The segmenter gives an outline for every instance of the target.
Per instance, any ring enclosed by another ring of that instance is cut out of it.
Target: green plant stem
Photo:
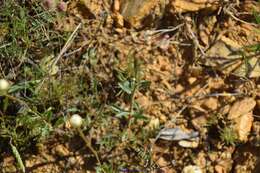
[[[25,173],[25,167],[21,158],[20,154],[17,149],[12,143],[11,140],[9,143],[11,147],[12,151],[13,154],[16,159],[18,165],[20,170],[24,173]]]
[[[133,108],[134,102],[135,92],[137,88],[136,82],[134,81],[133,80],[134,84],[133,83],[134,87],[130,97],[130,107],[129,110],[131,116],[133,112]]]
[[[80,128],[77,128],[77,132],[78,131],[80,136],[84,141],[86,145],[91,151],[93,153],[99,164],[100,166],[101,164],[101,162],[97,153],[95,149],[94,149],[89,141],[85,136]]]
[[[130,96],[130,104],[129,113],[130,111],[129,120],[128,127],[130,130],[132,122],[131,119],[133,116],[133,114],[134,110],[133,111],[134,105],[134,101],[135,93],[137,89],[137,85],[135,79],[133,82],[134,87],[132,92]]]
[[[12,96],[8,94],[4,94],[4,96],[11,100],[18,102],[24,105],[29,106],[26,104],[27,103],[22,100],[18,98]]]
[[[9,99],[22,104],[27,107],[30,111],[36,115],[40,115],[39,114],[32,110],[26,102],[20,99],[8,94],[4,94],[5,97]]]

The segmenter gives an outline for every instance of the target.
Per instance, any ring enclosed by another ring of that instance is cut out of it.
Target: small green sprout
[[[223,129],[221,129],[220,136],[221,140],[223,141],[228,145],[235,145],[235,144],[237,141],[237,136],[233,129],[230,127],[226,127]]]

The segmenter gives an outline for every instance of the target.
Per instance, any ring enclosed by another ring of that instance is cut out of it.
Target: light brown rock
[[[120,5],[120,11],[125,20],[131,24],[131,26],[135,27],[136,28],[141,28],[146,25],[150,25],[154,20],[156,17],[157,16],[161,16],[163,10],[161,9],[165,7],[165,0],[121,0]]]
[[[120,0],[114,0],[113,9],[116,13],[117,12],[120,10]]]
[[[216,165],[215,168],[216,173],[227,173],[227,172],[224,167],[220,165]]]
[[[206,129],[207,122],[207,118],[204,116],[200,116],[198,117],[197,117],[193,119],[192,120],[192,124],[195,128],[195,129],[200,131],[200,132],[204,134],[205,132],[206,134],[207,128]]]
[[[259,109],[260,111],[260,99],[259,99],[256,101],[257,105],[257,109]]]
[[[114,16],[116,27],[120,28],[124,26],[124,20],[122,15],[118,13],[115,13],[115,16]]]
[[[213,0],[173,0],[171,1],[171,5],[172,7],[174,12],[178,13],[189,12],[193,12],[198,11],[204,9],[208,9],[215,10],[219,3],[219,1]]]
[[[189,76],[188,81],[190,85],[194,84],[197,80],[198,79],[194,77],[190,77]]]
[[[201,168],[195,165],[191,165],[184,167],[184,169],[182,171],[182,173],[202,173],[202,172]]]
[[[215,151],[214,153],[213,151],[209,153],[208,154],[210,161],[215,162],[218,158],[218,153]]]
[[[235,119],[243,115],[248,113],[248,112],[252,111],[256,104],[256,101],[252,98],[245,98],[245,99],[235,102],[233,106],[231,108],[228,115],[228,119],[233,120],[231,119]]]
[[[102,1],[90,0],[80,0],[80,3],[84,5],[87,8],[88,12],[87,10],[86,15],[90,15],[90,17],[93,17],[97,18],[102,12]]]
[[[175,173],[175,171],[174,171],[167,166],[169,164],[169,160],[168,162],[164,157],[160,157],[156,160],[156,164],[160,167],[161,167],[161,171],[164,172],[171,173]]]
[[[199,141],[192,141],[182,140],[178,142],[179,145],[184,148],[197,148],[199,145]]]
[[[231,109],[231,106],[230,105],[226,105],[222,107],[221,108],[219,111],[220,114],[224,115],[228,114],[230,109]]]
[[[251,130],[251,129],[253,122],[253,113],[251,112],[248,113],[241,116],[235,120],[235,129],[234,129],[238,136],[238,138],[241,142],[242,141],[246,142],[248,140],[248,136]]]
[[[216,110],[218,107],[218,99],[214,98],[208,98],[210,99],[206,99],[203,104],[202,106],[207,109],[212,110]]]
[[[233,161],[231,160],[226,159],[222,160],[219,162],[218,163],[215,167],[215,169],[216,173],[229,173],[232,168],[232,165]]]
[[[224,80],[220,78],[210,78],[208,82],[209,87],[213,89],[218,89],[222,88],[225,84]]]
[[[177,84],[175,88],[175,92],[178,93],[179,93],[183,92],[185,88],[180,84]]]
[[[58,145],[54,148],[54,153],[61,157],[68,156],[69,154],[69,150],[64,146],[60,144]]]
[[[201,169],[202,167],[204,172],[206,171],[204,171],[208,164],[209,166],[210,162],[207,157],[208,153],[206,155],[206,153],[202,151],[200,152],[195,156],[194,161],[193,159],[194,164],[198,165]]]

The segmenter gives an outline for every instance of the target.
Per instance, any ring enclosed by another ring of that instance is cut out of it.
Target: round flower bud
[[[8,90],[10,87],[10,86],[9,82],[5,79],[0,79],[0,91],[4,91],[4,92]]]
[[[57,6],[60,11],[66,12],[67,10],[67,3],[63,1],[61,1],[57,4],[59,5]]]
[[[73,115],[72,115],[69,121],[72,127],[77,128],[78,128],[82,125],[83,121],[82,117],[80,115],[76,114],[75,114]]]

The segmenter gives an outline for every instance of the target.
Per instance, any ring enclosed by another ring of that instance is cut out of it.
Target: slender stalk
[[[25,167],[20,154],[16,147],[12,144],[11,139],[9,143],[10,144],[12,152],[14,156],[15,157],[20,170],[24,173],[25,173]]]
[[[88,147],[94,155],[100,166],[101,164],[101,162],[98,155],[96,151],[92,146],[90,142],[85,136],[80,128],[77,128],[77,132],[78,131],[80,136],[84,141],[86,145],[87,149]]]
[[[137,88],[136,80],[134,78],[133,83],[134,87],[132,92],[130,96],[130,107],[129,110],[131,116],[133,112],[133,106],[134,102],[135,92]]]
[[[24,105],[29,107],[26,103],[26,102],[18,98],[12,96],[8,94],[4,94],[4,96],[11,100],[18,102]]]

